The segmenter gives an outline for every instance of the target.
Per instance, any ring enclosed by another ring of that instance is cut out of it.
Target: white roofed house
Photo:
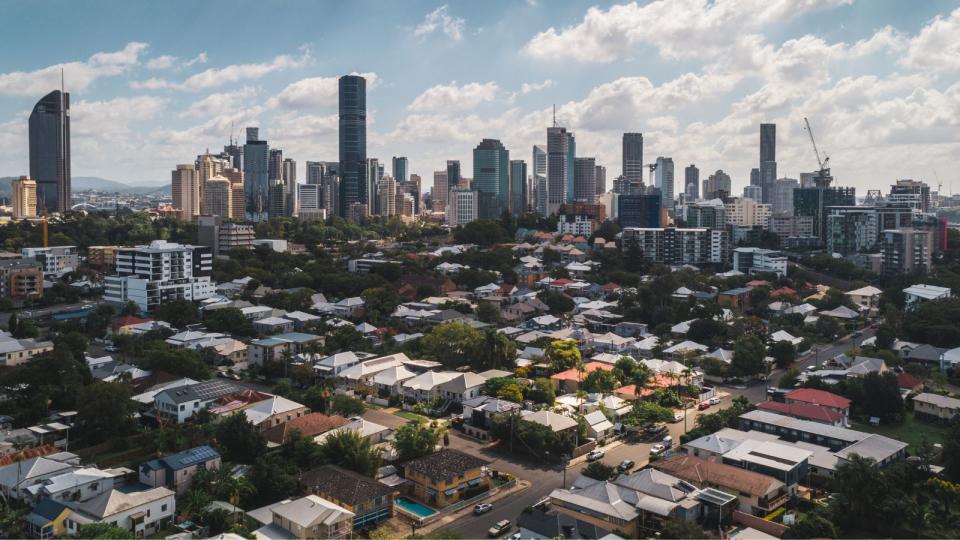
[[[438,386],[438,394],[445,399],[458,403],[474,398],[480,395],[480,391],[487,379],[481,375],[471,372],[461,373]]]
[[[403,390],[405,398],[416,401],[422,401],[427,402],[441,395],[439,387],[443,384],[460,375],[460,373],[454,372],[440,372],[428,371],[408,380],[403,383]]]
[[[362,352],[346,351],[327,356],[315,364],[314,368],[318,375],[323,377],[332,376],[340,376],[341,372],[362,362],[375,356],[370,353]]]
[[[0,332],[0,366],[13,367],[28,362],[36,356],[53,350],[53,341],[39,341],[32,339],[18,339],[14,338],[7,332]]]
[[[302,416],[309,413],[309,409],[303,405],[280,396],[273,396],[268,399],[259,402],[243,410],[248,421],[262,431]]]
[[[371,386],[373,377],[383,371],[398,366],[402,365],[410,360],[403,352],[392,355],[363,360],[341,371],[338,376],[344,379],[348,385],[356,386],[361,385]]]
[[[910,310],[914,309],[924,302],[947,298],[951,297],[952,293],[950,288],[924,284],[917,284],[903,289],[906,300],[906,309]]]
[[[128,492],[115,489],[83,502],[70,504],[71,512],[65,522],[67,534],[76,535],[82,525],[98,523],[109,523],[133,532],[135,538],[145,538],[163,529],[172,519],[176,512],[175,492],[165,487],[155,487],[148,490]]]
[[[398,395],[402,394],[402,386],[405,381],[416,377],[416,373],[410,370],[405,366],[400,364],[381,371],[373,376],[372,382],[381,394],[386,393],[390,395]]]
[[[253,322],[253,326],[260,334],[272,334],[292,332],[294,329],[294,323],[292,320],[282,317],[267,317]]]
[[[5,501],[28,499],[31,495],[27,488],[37,484],[41,484],[49,479],[66,473],[76,468],[79,463],[77,456],[66,452],[40,457],[35,457],[0,467],[0,491]]]
[[[636,339],[631,337],[623,337],[611,332],[605,334],[593,336],[592,341],[593,347],[597,352],[606,353],[628,354],[632,346],[636,343]]]
[[[365,308],[365,303],[363,299],[359,297],[351,297],[340,300],[333,305],[333,310],[336,315],[347,318],[356,318],[363,315]]]
[[[263,525],[253,533],[258,540],[276,540],[293,538],[298,540],[319,539],[343,539],[352,538],[354,513],[334,503],[315,495],[310,495],[294,500],[288,500],[249,512],[248,515]]]
[[[849,291],[845,293],[857,307],[865,311],[877,309],[882,291],[876,287],[870,286],[866,286],[861,288]]]
[[[132,475],[134,471],[124,468],[102,470],[95,467],[85,467],[71,470],[27,487],[30,500],[35,501],[48,498],[62,503],[70,501],[85,501],[106,492],[111,491],[116,483],[118,485],[123,482],[125,476]]]
[[[602,439],[609,435],[613,432],[614,426],[600,409],[584,415],[584,418],[588,425],[588,435],[593,438]]]

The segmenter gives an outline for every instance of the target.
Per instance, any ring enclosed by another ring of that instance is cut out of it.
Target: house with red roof
[[[787,393],[784,397],[786,404],[808,404],[820,406],[833,410],[843,416],[845,422],[849,417],[849,412],[851,400],[841,396],[823,390],[808,388],[800,388]]]
[[[904,371],[896,375],[897,377],[898,385],[902,392],[908,393],[914,393],[922,391],[924,387],[923,381],[909,372]]]
[[[797,294],[797,291],[789,287],[781,287],[770,292],[770,298],[776,298],[789,296],[793,296]]]
[[[755,287],[753,288],[759,287],[770,286],[769,282],[765,280],[753,280],[745,284],[748,287]]]
[[[766,401],[758,404],[756,408],[763,410],[803,420],[807,420],[838,427],[845,427],[845,419],[843,415],[835,410],[824,406],[805,403],[785,403],[774,401]]]
[[[571,368],[567,370],[557,373],[551,376],[551,380],[554,386],[558,391],[566,393],[574,393],[579,389],[581,380],[586,378],[588,374],[599,369],[607,371],[611,371],[614,367],[613,365],[601,362],[589,362],[584,365],[582,374],[575,368]]]

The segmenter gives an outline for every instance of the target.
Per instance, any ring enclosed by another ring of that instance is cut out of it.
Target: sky
[[[555,104],[557,123],[575,132],[578,156],[595,156],[607,169],[608,187],[621,170],[621,133],[643,132],[645,161],[672,156],[679,179],[686,164],[696,163],[703,177],[719,168],[729,173],[738,193],[759,160],[759,123],[777,123],[778,176],[795,178],[818,167],[802,119],[809,116],[819,149],[828,154],[838,184],[885,191],[897,178],[913,178],[960,191],[960,2],[937,0],[661,0],[629,3],[532,0],[441,3],[421,0],[328,2],[292,0],[165,2],[6,0],[0,3],[4,48],[0,58],[0,177],[28,174],[27,118],[35,101],[58,86],[62,66],[72,104],[72,175],[97,176],[136,185],[165,184],[177,163],[190,163],[207,148],[217,151],[247,126],[260,126],[261,137],[297,161],[301,183],[306,161],[337,161],[337,77],[354,72],[368,77],[368,155],[389,164],[391,156],[408,156],[410,172],[421,174],[426,190],[447,159],[461,159],[465,176],[472,176],[472,149],[484,138],[500,138],[515,159],[530,160],[532,144],[544,144]]]

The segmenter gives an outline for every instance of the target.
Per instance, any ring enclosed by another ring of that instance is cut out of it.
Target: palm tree
[[[184,514],[188,517],[197,516],[203,513],[205,509],[213,500],[207,492],[196,489],[191,489],[186,495],[183,500],[183,508]]]
[[[634,396],[638,398],[642,395],[643,391],[646,387],[649,376],[649,368],[644,364],[638,364],[631,376],[631,381],[634,386]]]
[[[236,508],[239,502],[243,497],[255,493],[256,489],[254,485],[244,476],[235,476],[230,474],[218,484],[218,492],[227,499],[228,502]],[[223,470],[225,467],[221,467]]]

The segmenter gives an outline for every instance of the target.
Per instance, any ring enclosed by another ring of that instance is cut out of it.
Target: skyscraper
[[[222,176],[214,176],[206,180],[206,190],[205,197],[203,201],[203,215],[218,216],[227,219],[231,217],[232,213],[232,201],[231,184],[230,180]]]
[[[547,191],[546,187],[547,171],[547,153],[545,147],[538,145],[533,145],[531,165],[532,169],[532,181],[535,200],[533,202],[534,210],[541,215],[547,215]],[[541,184],[545,187],[541,191]]]
[[[367,201],[368,215],[380,215],[383,210],[381,205],[382,199],[380,196],[380,182],[382,177],[380,164],[377,158],[366,158],[366,175],[367,191],[370,195]]]
[[[624,133],[622,139],[622,175],[627,179],[628,183],[636,185],[643,183],[644,164],[643,161],[643,137],[642,133]]]
[[[780,178],[774,184],[773,193],[771,199],[771,211],[778,214],[789,213],[793,213],[793,200],[794,190],[800,187],[798,180],[787,178]]]
[[[283,154],[281,149],[269,149],[268,166],[268,178],[271,182],[275,180],[279,180],[283,178]]]
[[[287,197],[287,215],[293,216],[297,216],[298,202],[297,178],[296,165],[296,161],[289,158],[284,158],[282,166],[282,179],[284,183]]]
[[[172,172],[171,179],[172,205],[179,211],[179,219],[188,220],[192,220],[195,216],[199,215],[200,208],[199,203],[199,194],[196,171],[194,164],[181,164]]]
[[[689,200],[694,200],[698,199],[700,195],[699,190],[700,185],[699,174],[699,169],[693,164],[691,164],[685,168],[685,188],[684,188],[686,196]]]
[[[313,185],[321,185],[324,173],[324,166],[323,162],[307,161],[305,166],[306,184]]]
[[[752,168],[750,172],[750,178],[749,185],[754,186],[761,186],[760,173],[760,168]]]
[[[473,149],[473,189],[492,197],[480,197],[481,206],[479,210],[482,218],[495,219],[504,211],[508,211],[510,204],[510,185],[509,152],[499,140],[493,139],[484,139]]]
[[[434,171],[434,182],[431,194],[432,211],[444,211],[447,203],[449,189],[450,189],[446,170],[442,171]]]
[[[36,103],[29,117],[29,149],[30,177],[37,183],[38,211],[64,212],[70,209],[72,203],[71,172],[69,94],[55,89]]]
[[[351,205],[355,203],[366,203],[368,199],[366,160],[366,81],[362,76],[348,75],[339,78],[339,173],[340,177],[339,194],[339,215],[346,216]]]
[[[269,190],[268,164],[269,158],[269,147],[266,140],[259,140],[259,130],[255,127],[247,127],[246,132],[246,143],[244,147],[244,183],[247,215],[254,221],[263,220],[268,206]]]
[[[554,214],[558,211],[560,204],[566,202],[567,196],[567,182],[569,162],[568,158],[569,150],[569,140],[566,129],[562,127],[549,127],[547,133],[547,215]]]
[[[574,133],[567,131],[567,144],[566,191],[566,202],[573,202],[574,198],[576,148]]]
[[[721,170],[718,170],[703,181],[703,190],[702,197],[705,199],[722,198],[731,195],[732,183],[730,176]]]
[[[607,191],[606,184],[606,167],[601,165],[596,165],[595,171],[596,193],[597,195],[601,195]]]
[[[16,219],[33,218],[37,216],[37,185],[35,181],[28,176],[22,176],[11,181],[11,204],[13,211],[13,217]]]
[[[574,173],[575,178],[574,183],[574,200],[577,202],[583,202],[593,204],[596,200],[596,159],[592,157],[579,157],[575,158]]]
[[[231,213],[230,218],[239,221],[243,221],[245,217],[245,209],[246,199],[244,189],[244,174],[239,168],[231,167],[223,170],[223,176],[229,180],[231,185]]]
[[[510,160],[510,213],[514,215],[520,215],[526,213],[528,196],[527,189],[527,166],[524,160]]]
[[[384,175],[378,183],[378,196],[380,200],[378,205],[379,215],[389,217],[397,214],[396,201],[397,185],[393,178],[388,175]]]
[[[392,175],[395,181],[399,183],[403,183],[407,181],[408,177],[408,161],[407,157],[395,157],[392,158]]]
[[[665,157],[657,157],[655,175],[655,186],[661,190],[662,196],[662,207],[668,209],[674,209],[674,164],[672,158]]]
[[[763,203],[769,203],[772,196],[773,186],[777,178],[776,147],[776,124],[760,124],[760,183],[762,190]]]
[[[459,160],[448,160],[446,164],[446,173],[448,185],[448,189],[454,189],[462,180],[461,165]]]

